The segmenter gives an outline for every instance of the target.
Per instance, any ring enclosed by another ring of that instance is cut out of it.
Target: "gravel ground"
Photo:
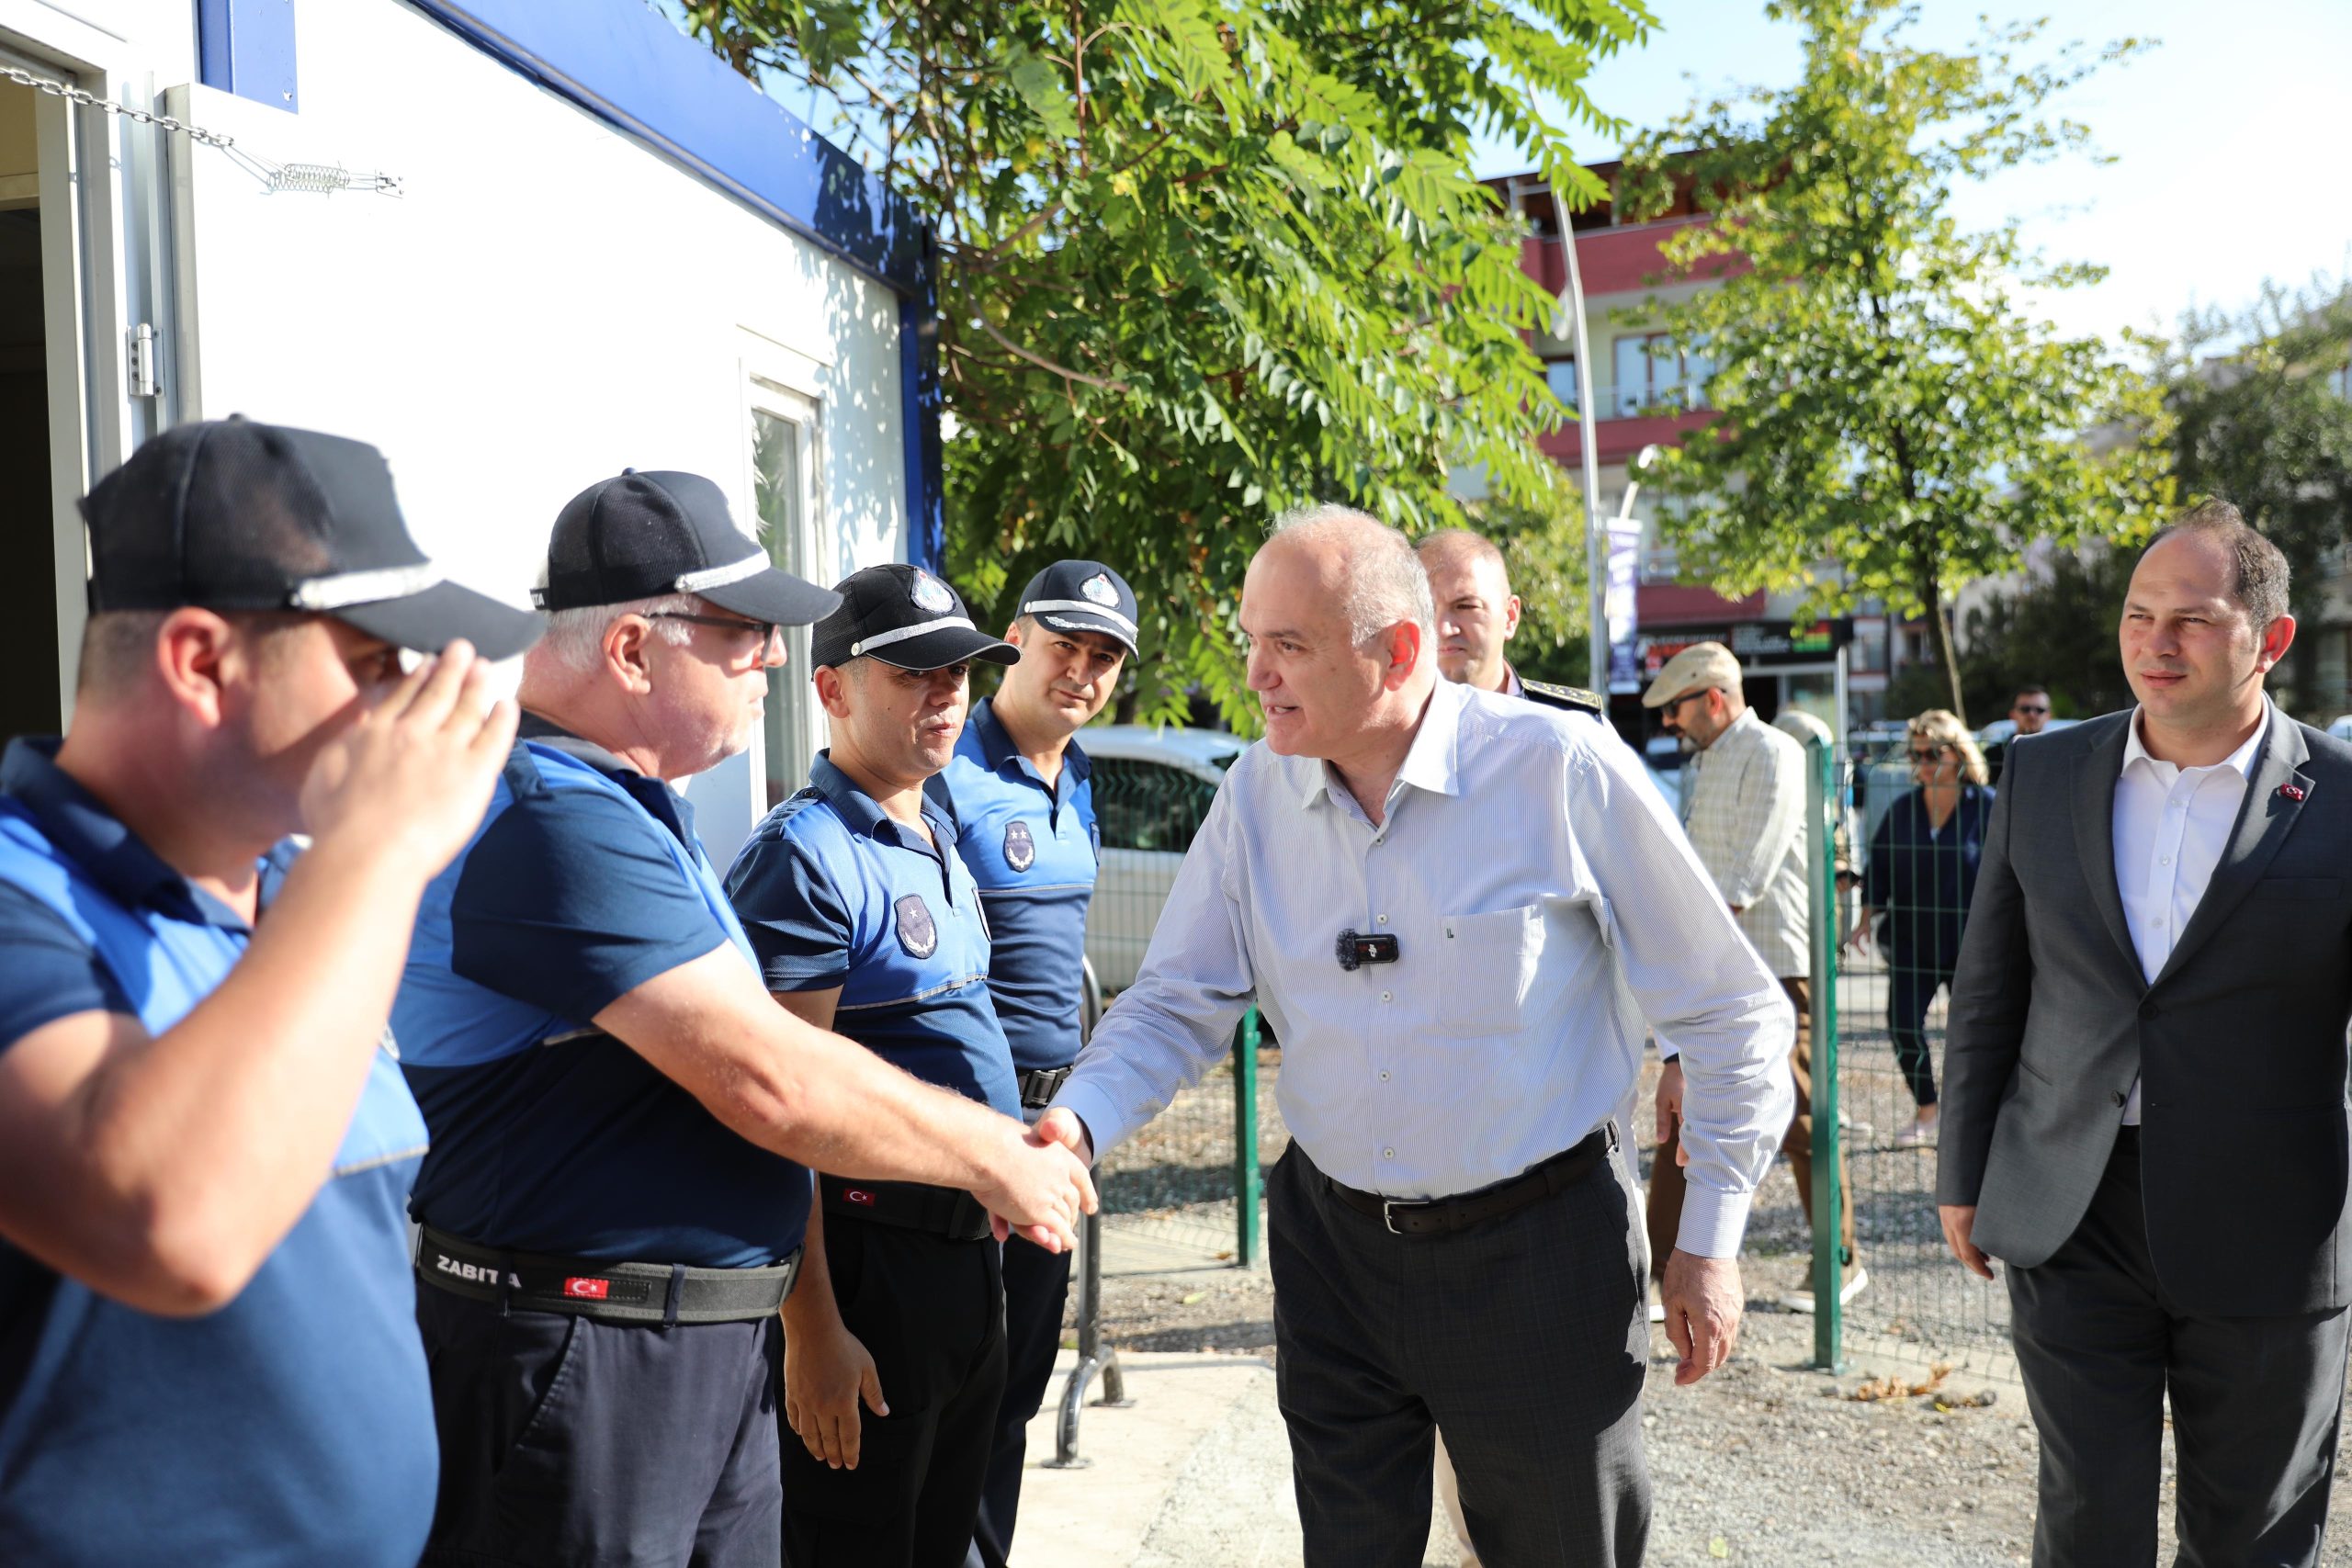
[[[1858,1078],[1841,1072],[1853,1121],[1871,1115],[1854,1141],[1863,1253],[1874,1278],[1849,1319],[1876,1349],[1907,1338],[1911,1349],[1835,1378],[1811,1370],[1813,1320],[1779,1309],[1779,1297],[1805,1280],[1807,1233],[1785,1162],[1777,1162],[1758,1194],[1743,1269],[1750,1307],[1736,1359],[1692,1389],[1672,1387],[1672,1350],[1656,1335],[1644,1424],[1657,1503],[1649,1562],[1969,1566],[2029,1561],[2038,1439],[2005,1359],[2006,1300],[1935,1258],[1924,1228],[1926,1156],[1886,1146],[1902,1112],[1885,1100],[1883,1072],[1857,1049]],[[1166,1226],[1196,1222],[1204,1257],[1231,1244],[1229,1183],[1222,1174],[1233,1149],[1230,1077],[1213,1077],[1114,1158],[1104,1196],[1114,1225],[1133,1215]],[[1263,1269],[1204,1268],[1105,1279],[1103,1332],[1111,1343],[1137,1349],[1273,1355],[1271,1284]],[[1925,1380],[1938,1344],[1958,1363],[1934,1396],[1856,1400],[1872,1372]],[[1261,1072],[1261,1152],[1271,1162],[1285,1139],[1273,1103],[1279,1052],[1268,1052]],[[2352,1488],[2338,1488],[2324,1562],[2352,1565]],[[1261,1423],[1237,1451],[1278,1463],[1279,1445]],[[2172,1458],[2167,1441],[2163,1556],[2171,1554]],[[1456,1561],[1441,1528],[1432,1540],[1431,1565]]]

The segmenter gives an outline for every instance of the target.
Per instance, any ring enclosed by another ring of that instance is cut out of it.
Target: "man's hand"
[[[1098,1200],[1087,1166],[1054,1117],[1058,1115],[1075,1122],[1069,1112],[1049,1112],[1035,1129],[1008,1123],[1008,1148],[989,1182],[972,1190],[993,1216],[1001,1238],[1014,1230],[1053,1253],[1074,1247],[1079,1216],[1097,1211]]]
[[[876,1416],[888,1416],[874,1359],[862,1343],[842,1325],[836,1311],[794,1314],[786,1330],[784,1360],[786,1419],[813,1458],[835,1469],[856,1469],[861,1441],[860,1398]]]
[[[480,827],[515,732],[518,711],[514,702],[490,698],[490,665],[460,639],[403,678],[390,694],[319,752],[301,787],[300,805],[303,827],[320,844],[337,840],[370,847],[434,875],[456,856]]]
[[[1744,1311],[1744,1289],[1736,1259],[1700,1258],[1677,1247],[1668,1258],[1661,1287],[1667,1335],[1680,1357],[1674,1375],[1678,1387],[1693,1383],[1724,1363],[1732,1353]]]
[[[1068,1148],[1091,1168],[1096,1160],[1090,1134],[1080,1117],[1066,1108],[1055,1107],[1046,1111],[1035,1130],[1041,1139]]]
[[[1660,1146],[1675,1139],[1682,1111],[1684,1089],[1684,1077],[1679,1055],[1668,1059],[1663,1063],[1656,1094],[1656,1138]]]
[[[1939,1212],[1945,1238],[1953,1255],[1970,1271],[1988,1280],[1994,1279],[1987,1256],[1973,1243],[1973,1229],[1976,1205],[1939,1205]]]

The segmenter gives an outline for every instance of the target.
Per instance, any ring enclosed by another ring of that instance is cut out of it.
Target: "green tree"
[[[2086,127],[2045,114],[2049,102],[2101,63],[2132,54],[2136,43],[2027,60],[2040,24],[1987,29],[1970,53],[1936,52],[1908,40],[1917,12],[1886,0],[1774,0],[1768,11],[1804,28],[1804,73],[1795,86],[1700,105],[1633,150],[1620,209],[1659,211],[1675,181],[1689,181],[1718,221],[1683,231],[1666,248],[1676,276],[1725,272],[1721,286],[1663,310],[1668,350],[1712,360],[1711,423],[1666,453],[1655,478],[1693,503],[1675,529],[1679,546],[1733,592],[1804,585],[1815,611],[1875,599],[1929,619],[1951,708],[1965,714],[1946,604],[1962,582],[2013,570],[2037,536],[2063,543],[2143,529],[2165,497],[2161,460],[2150,444],[2163,419],[2154,388],[2091,339],[2067,339],[2027,310],[2018,292],[2095,281],[2098,268],[2048,264],[2022,245],[2014,221],[1983,232],[1964,231],[1948,213],[1953,184],[2090,147]]]
[[[2325,554],[2352,543],[2352,396],[2347,396],[2346,366],[2352,362],[2352,279],[2293,291],[2269,285],[2255,305],[2242,311],[2191,314],[2162,361],[2174,424],[2173,473],[2183,495],[2225,498],[2279,547],[2290,566],[2295,609],[2309,617],[2325,592],[2321,564]],[[2301,717],[2325,722],[2317,660],[2309,646],[2295,650],[2283,671],[2290,707]]]
[[[2003,716],[2019,687],[2036,683],[2049,688],[2057,717],[2088,717],[2123,708],[2134,702],[2122,671],[2118,637],[2120,612],[2138,551],[2095,545],[2079,551],[2057,551],[2014,592],[1999,595],[1967,615],[1961,662],[1965,697],[1973,709],[1986,718]]]
[[[1565,419],[1524,340],[1554,303],[1519,267],[1521,228],[1468,168],[1473,131],[1498,129],[1576,204],[1600,194],[1536,103],[1550,94],[1587,128],[1617,134],[1581,87],[1594,59],[1642,38],[1652,24],[1640,0],[684,0],[688,26],[748,75],[774,73],[832,104],[830,125],[936,228],[942,378],[956,433],[946,445],[950,568],[978,614],[1001,620],[1028,572],[1058,555],[1097,555],[1128,572],[1149,620],[1141,707],[1171,716],[1198,682],[1236,723],[1255,721],[1240,674],[1234,612],[1241,572],[1272,512],[1310,500],[1344,500],[1414,531],[1466,521],[1448,471],[1475,465],[1502,503],[1556,518],[1574,500],[1532,438]]]

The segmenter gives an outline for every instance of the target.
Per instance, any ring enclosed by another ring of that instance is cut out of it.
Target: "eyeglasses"
[[[1942,757],[1945,749],[1939,748],[1934,750],[1923,750],[1913,749],[1907,750],[1907,754],[1911,761],[1916,764],[1924,764],[1936,762]]]
[[[2031,705],[2019,704],[2014,706],[2012,712],[2023,715],[2046,715],[2051,711],[2048,705]]]
[[[759,634],[758,647],[763,655],[777,645],[783,635],[784,628],[780,624],[759,622],[743,618],[718,616],[695,613],[665,611],[648,614],[647,619],[671,619],[741,632],[753,632]]]
[[[1667,713],[1679,716],[1683,705],[1694,700],[1702,700],[1713,688],[1702,687],[1685,694],[1669,701],[1663,706]]]

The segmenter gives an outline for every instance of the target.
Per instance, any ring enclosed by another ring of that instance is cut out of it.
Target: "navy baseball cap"
[[[490,660],[506,659],[526,650],[540,634],[538,616],[450,581],[409,535],[383,453],[362,441],[232,417],[178,424],[152,437],[81,500],[92,555],[87,603],[92,613],[198,607],[220,611],[277,611],[322,614],[409,649],[434,653],[461,637]]]
[[[592,485],[571,499],[559,514],[548,545],[547,585],[534,592],[534,602],[546,611],[614,604],[687,592],[759,622],[794,626],[813,624],[838,606],[838,595],[774,566],[763,546],[735,522],[720,487],[706,478],[684,472],[628,470]]]
[[[817,624],[812,636],[811,664],[838,667],[857,657],[870,656],[903,669],[929,670],[976,659],[1010,666],[1019,660],[1018,648],[977,630],[961,598],[947,582],[920,567],[894,562],[861,569],[836,585],[841,606]]]
[[[1035,574],[1019,597],[1017,615],[1031,616],[1054,629],[1098,632],[1118,640],[1132,654],[1138,652],[1137,603],[1131,588],[1118,572],[1096,561],[1073,559],[1057,562]]]

